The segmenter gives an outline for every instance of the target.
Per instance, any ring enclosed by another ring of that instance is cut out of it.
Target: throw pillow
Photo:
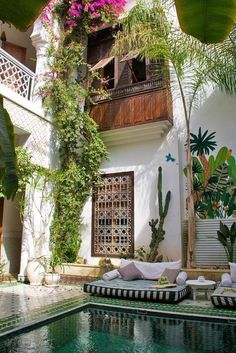
[[[187,273],[183,271],[179,273],[176,279],[176,283],[179,285],[184,285],[187,279]]]
[[[153,263],[137,261],[133,261],[136,267],[140,270],[143,275],[144,278],[147,279],[151,280],[155,280],[161,276],[163,271],[167,268],[172,269],[181,269],[181,260],[176,261],[172,262],[167,262]],[[121,259],[120,266],[121,268],[127,265],[132,262],[129,260]]]
[[[232,281],[232,282],[236,283],[236,263],[233,263],[229,262],[230,268],[230,273]]]
[[[131,262],[131,263],[122,268],[118,269],[118,271],[122,277],[123,280],[128,281],[138,279],[143,279],[143,275],[141,271],[138,270],[134,263],[135,262]]]
[[[177,277],[180,271],[179,269],[172,269],[166,268],[163,272],[161,276],[162,277],[167,277],[167,278],[171,284],[175,283]]]
[[[221,283],[220,285],[224,287],[231,287],[232,285],[232,279],[230,274],[228,273],[224,273],[221,277]]]

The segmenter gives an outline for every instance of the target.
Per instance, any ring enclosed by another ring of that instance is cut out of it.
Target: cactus
[[[168,191],[165,198],[164,206],[163,207],[162,185],[162,167],[158,167],[158,181],[157,185],[158,193],[159,217],[159,219],[153,219],[149,222],[149,226],[151,227],[152,236],[150,246],[150,251],[148,255],[147,256],[147,260],[151,262],[157,261],[161,261],[162,260],[162,256],[158,254],[158,249],[160,242],[165,239],[164,238],[165,232],[163,228],[165,219],[166,216],[168,211],[171,197],[171,193],[172,192]]]

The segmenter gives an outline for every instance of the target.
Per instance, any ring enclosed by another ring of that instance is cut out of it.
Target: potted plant
[[[48,264],[48,268],[44,276],[44,281],[46,286],[50,286],[55,287],[59,285],[60,278],[60,274],[57,270],[57,266],[61,266],[62,262],[61,258],[55,250],[53,250],[49,259]]]
[[[234,246],[236,239],[236,222],[233,222],[230,228],[225,224],[221,222],[220,223],[220,228],[217,232],[217,238],[224,248],[227,256],[228,262],[234,262],[234,257],[235,259],[234,252]]]

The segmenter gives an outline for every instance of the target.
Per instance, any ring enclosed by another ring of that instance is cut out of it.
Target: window
[[[146,80],[146,64],[145,60],[132,59],[132,83],[134,83],[141,82]]]
[[[138,59],[138,53],[134,51],[132,51],[127,54],[120,60],[120,64],[127,62],[127,64],[131,72],[131,81],[132,83],[136,83],[144,81],[147,79],[146,70],[146,60],[144,59]]]
[[[89,71],[100,70],[100,73],[103,79],[103,84],[105,88],[110,89],[114,88],[114,64],[114,57],[109,57],[101,60],[93,66]]]
[[[102,176],[103,183],[99,188],[94,191],[93,196],[92,236],[92,256],[119,256],[122,254],[129,254],[134,252],[134,217],[133,213],[134,207],[134,192],[133,188],[134,180],[134,176],[133,172],[123,172],[125,173],[108,174]]]

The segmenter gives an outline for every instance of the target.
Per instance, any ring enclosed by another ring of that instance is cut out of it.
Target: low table
[[[210,300],[211,294],[211,290],[216,284],[216,282],[215,281],[207,280],[202,281],[196,280],[187,280],[186,283],[188,285],[192,288],[193,294],[193,298],[194,302],[196,300],[197,290],[200,289],[205,291],[206,298],[209,300]]]

